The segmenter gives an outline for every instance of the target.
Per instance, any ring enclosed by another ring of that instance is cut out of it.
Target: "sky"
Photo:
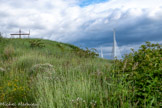
[[[40,38],[52,40],[62,42],[73,44],[83,48],[85,47],[96,48],[99,52],[101,47],[102,47],[104,55],[107,59],[110,57],[112,51],[113,39],[113,30],[115,27],[116,33],[116,38],[120,51],[122,55],[130,52],[130,48],[138,49],[140,45],[145,43],[145,41],[149,41],[162,44],[162,0],[0,0],[0,32],[2,32],[5,37],[10,37],[10,33],[17,33],[20,27],[23,32],[31,31],[31,38]]]

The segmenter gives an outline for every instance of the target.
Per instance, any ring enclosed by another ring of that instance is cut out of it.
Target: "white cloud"
[[[69,43],[76,42],[82,40],[98,39],[106,37],[106,35],[101,35],[106,33],[110,34],[111,30],[115,27],[122,30],[124,28],[138,24],[141,19],[144,18],[153,20],[157,21],[161,21],[162,13],[162,0],[111,0],[107,2],[102,3],[94,4],[84,7],[80,7],[78,4],[79,0],[21,0],[0,0],[0,28],[1,32],[14,33],[20,28],[21,28],[25,31],[31,30],[32,37],[43,38],[47,38],[53,40],[65,42],[71,42]],[[141,29],[138,26],[136,29],[137,30]],[[129,37],[135,37],[133,34]]]

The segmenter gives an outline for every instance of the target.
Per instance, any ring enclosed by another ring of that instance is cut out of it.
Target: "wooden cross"
[[[19,33],[16,33],[10,34],[12,38],[13,35],[19,35],[19,38],[21,38],[21,35],[28,35],[28,39],[30,35],[30,31],[29,29],[29,33],[23,33],[22,34],[21,29],[19,29]]]

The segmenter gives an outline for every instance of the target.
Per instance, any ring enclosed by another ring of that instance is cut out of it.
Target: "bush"
[[[41,48],[45,47],[44,43],[41,42],[41,40],[33,40],[29,41],[30,43],[30,47],[32,48],[36,47]]]
[[[138,51],[134,51],[132,48],[132,53],[129,54],[125,56],[123,60],[120,61],[116,60],[115,63],[115,67],[114,69],[116,73],[120,73],[117,75],[121,75],[123,74],[126,76],[125,81],[130,83],[129,89],[132,94],[133,98],[132,97],[132,102],[137,104],[139,106],[147,106],[145,105],[152,106],[157,106],[159,104],[160,106],[160,100],[162,100],[162,88],[162,82],[161,78],[162,74],[162,49],[159,44],[151,44],[150,42],[146,42],[146,45],[141,45],[140,49]]]
[[[98,56],[96,49],[93,48],[91,49],[86,48],[86,50],[81,49],[77,47],[75,48],[74,48],[73,52],[80,57],[87,57],[85,58],[90,57],[92,57],[93,58]]]

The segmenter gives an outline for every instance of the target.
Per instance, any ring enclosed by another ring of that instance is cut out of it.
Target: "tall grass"
[[[75,47],[71,45],[54,42],[45,40],[41,40],[46,46],[42,48],[30,48],[29,39],[9,39],[2,43],[1,44],[0,49],[2,50],[0,56],[0,68],[2,68],[6,71],[0,74],[0,102],[10,103],[17,103],[17,108],[19,102],[28,103],[33,103],[38,104],[38,108],[109,108],[113,107],[116,108],[120,107],[123,108],[138,107],[137,104],[132,102],[131,100],[133,96],[129,89],[129,82],[124,82],[125,75],[119,75],[112,71],[112,64],[110,61],[98,58],[86,57],[81,57],[72,52]],[[14,50],[14,56],[12,56],[12,59],[4,59],[4,51],[7,50]],[[40,66],[46,66],[39,69],[35,69],[32,73],[34,75],[31,75],[31,70],[35,67],[39,67]],[[13,46],[13,48],[8,48],[7,43]],[[49,67],[45,65],[49,65],[47,64],[52,65],[52,69],[48,69]],[[62,50],[64,50],[66,53],[62,53]],[[60,44],[62,45],[60,49]],[[46,67],[47,69],[42,69]]]
[[[127,91],[123,86],[121,83],[116,83],[116,79],[112,77],[111,73],[109,73],[109,69],[105,66],[100,66],[96,63],[91,63],[87,66],[82,64],[86,64],[85,63],[84,61],[81,65],[73,68],[73,66],[65,70],[62,68],[57,69],[56,73],[49,77],[44,76],[46,75],[41,75],[37,76],[36,88],[38,91],[38,96],[36,96],[36,100],[39,104],[41,108],[48,106],[51,108],[53,107],[57,107],[61,108],[66,106],[70,108],[75,107],[83,108],[86,107],[91,107],[102,108],[111,107],[130,106],[129,102],[125,103],[124,96],[125,94],[126,96]]]

